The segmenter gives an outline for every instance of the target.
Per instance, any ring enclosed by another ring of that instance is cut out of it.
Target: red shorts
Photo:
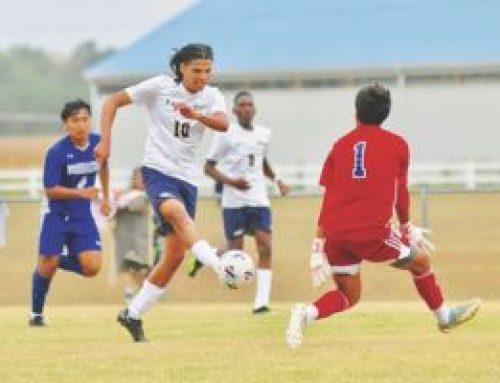
[[[363,260],[374,262],[394,261],[406,258],[410,256],[410,247],[402,239],[400,234],[396,231],[391,229],[386,238],[374,240],[358,242],[350,240],[331,240],[327,239],[325,245],[325,252],[333,274],[355,274],[359,273],[361,264]]]

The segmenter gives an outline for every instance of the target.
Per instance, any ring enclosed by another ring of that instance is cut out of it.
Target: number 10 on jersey
[[[187,122],[181,123],[180,121],[176,120],[175,119],[174,126],[174,136],[177,137],[183,138],[187,138],[189,137],[190,129],[190,124]]]

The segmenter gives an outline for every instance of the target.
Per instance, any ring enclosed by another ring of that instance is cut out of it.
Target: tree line
[[[114,52],[113,49],[99,50],[93,40],[82,43],[76,47],[69,57],[59,57],[50,52],[45,51],[41,49],[28,46],[16,46],[4,51],[0,51],[0,112],[37,112],[58,113],[63,103],[68,99],[78,97],[89,99],[89,88],[83,77],[82,72],[94,63]]]

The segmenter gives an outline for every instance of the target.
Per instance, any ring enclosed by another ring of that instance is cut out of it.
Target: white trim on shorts
[[[330,268],[331,274],[342,274],[355,275],[360,273],[361,269],[361,263],[351,265],[341,266],[330,265]]]

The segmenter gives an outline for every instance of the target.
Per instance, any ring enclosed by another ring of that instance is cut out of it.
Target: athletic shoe
[[[132,337],[135,342],[145,342],[146,340],[143,329],[142,324],[142,320],[138,319],[131,318],[128,314],[128,309],[123,309],[118,313],[117,320],[122,326],[126,328]]]
[[[285,337],[287,345],[291,348],[294,349],[298,348],[302,343],[303,339],[303,334],[305,329],[306,323],[306,312],[304,304],[295,304],[291,309],[291,313],[288,327],[286,331],[286,337]]]
[[[268,313],[272,310],[267,306],[260,306],[262,307],[254,308],[252,311],[253,314],[263,314]]]
[[[475,316],[479,309],[481,305],[481,300],[476,298],[462,305],[458,305],[450,308],[450,320],[446,323],[439,323],[438,326],[439,330],[445,333],[449,332],[456,327],[470,320]]]
[[[42,327],[46,326],[44,319],[45,318],[41,315],[35,315],[31,317],[29,321],[29,326],[32,327]]]
[[[196,257],[192,256],[189,258],[188,265],[188,276],[193,278],[194,277],[195,277],[198,271],[202,268],[203,268],[203,263],[200,262]]]

